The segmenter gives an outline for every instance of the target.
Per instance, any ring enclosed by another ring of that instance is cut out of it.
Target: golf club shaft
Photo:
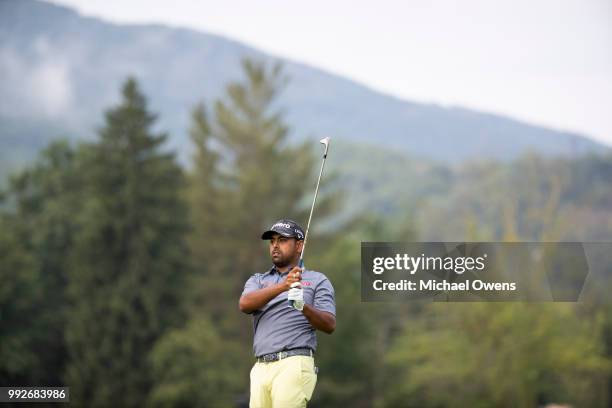
[[[327,137],[319,141],[326,146],[323,154],[323,158],[318,178],[316,185],[315,192],[313,200],[311,207],[306,229],[304,236],[304,240],[298,264],[299,268],[304,268],[304,261],[303,261],[309,230],[316,201],[325,163],[327,156],[329,145],[330,138]],[[289,299],[289,307],[294,307],[294,301]],[[298,309],[301,310],[301,308]]]
[[[328,148],[328,143],[326,146],[319,174],[317,182],[314,196],[309,216],[302,249],[299,262],[299,266],[303,268],[303,259],[305,251],[308,235],[310,225],[318,193],[319,186],[327,156]]]

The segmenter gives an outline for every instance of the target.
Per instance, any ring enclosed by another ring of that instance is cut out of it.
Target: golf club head
[[[320,143],[325,145],[324,157],[325,156],[326,156],[328,152],[329,147],[330,137],[326,137],[322,139],[321,138]]]

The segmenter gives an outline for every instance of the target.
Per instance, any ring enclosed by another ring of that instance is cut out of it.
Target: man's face
[[[288,238],[280,235],[280,234],[276,234],[269,240],[269,251],[274,265],[281,268],[297,262],[302,249],[303,241],[299,241],[294,238]]]

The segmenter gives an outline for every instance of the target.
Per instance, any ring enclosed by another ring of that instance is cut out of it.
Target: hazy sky
[[[154,22],[187,27],[222,35],[239,40],[273,54],[309,64],[356,80],[373,88],[408,100],[461,106],[508,115],[522,120],[555,128],[581,132],[612,145],[612,0],[330,0],[291,1],[283,0],[178,0],[166,1],[144,0],[52,0],[56,3],[75,7],[83,14],[118,22]]]

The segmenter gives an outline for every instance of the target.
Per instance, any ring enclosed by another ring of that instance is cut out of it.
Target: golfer
[[[254,340],[253,347],[256,360],[250,374],[250,408],[269,407],[282,408],[305,407],[313,393],[317,378],[317,370],[314,364],[314,356],[317,346],[315,329],[330,334],[335,330],[335,307],[334,290],[330,282],[323,273],[297,267],[304,242],[304,230],[292,220],[283,219],[277,222],[267,231],[262,234],[261,238],[269,241],[269,251],[273,265],[267,272],[254,274],[247,280],[239,302],[240,311],[253,315]]]

